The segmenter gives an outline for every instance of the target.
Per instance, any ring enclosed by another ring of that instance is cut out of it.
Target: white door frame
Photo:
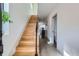
[[[54,14],[53,18],[52,16],[52,24],[51,22],[52,32],[51,30],[52,34],[51,33],[52,37],[51,35],[53,43],[54,45],[54,36],[56,36],[55,39],[56,37],[56,42],[57,44],[57,19],[55,19],[54,20],[55,15],[57,18],[57,14]],[[54,29],[55,25],[54,23],[55,21],[56,20],[56,30],[55,32],[55,27]],[[56,33],[56,34],[55,35],[55,33]],[[56,45],[56,46],[57,46],[58,45]]]

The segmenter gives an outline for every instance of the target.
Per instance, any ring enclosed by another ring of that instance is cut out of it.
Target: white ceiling
[[[39,3],[38,6],[38,14],[40,18],[43,18],[47,16],[53,9],[56,5],[56,3]]]

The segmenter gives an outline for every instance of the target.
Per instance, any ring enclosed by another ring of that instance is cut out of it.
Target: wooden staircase
[[[23,34],[19,43],[19,44],[16,48],[15,56],[35,56],[36,51],[35,46],[36,48],[36,26],[37,20],[37,16],[33,15],[30,17],[30,19],[28,25],[27,25]],[[37,41],[37,52],[39,55],[39,41]]]

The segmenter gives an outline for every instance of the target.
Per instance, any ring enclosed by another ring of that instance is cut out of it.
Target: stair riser
[[[28,39],[26,40],[31,39],[36,39],[36,37],[30,36],[23,36],[22,39]]]
[[[30,52],[26,53],[28,52],[22,53],[19,52],[14,55],[19,56],[34,56],[35,54],[35,52],[32,52],[28,53]]]
[[[31,45],[35,46],[35,43],[21,43],[18,45],[23,46],[27,46]]]
[[[35,44],[20,44],[22,45],[18,45],[18,47],[35,47]],[[36,46],[39,47],[39,44]]]
[[[20,41],[34,41],[36,40],[32,40],[36,38],[27,39],[21,38],[24,39]]]
[[[23,36],[28,36],[37,35],[33,33],[31,34],[23,34]]]
[[[28,30],[22,34],[29,34],[34,33],[35,35],[35,31],[28,31]],[[33,35],[32,34],[32,36],[33,36]]]

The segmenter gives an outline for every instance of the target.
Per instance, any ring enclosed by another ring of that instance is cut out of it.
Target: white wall
[[[62,9],[63,7],[63,12],[64,16],[62,17],[63,21],[63,26],[62,24],[63,28],[63,34],[64,44],[65,42],[64,47],[65,52],[66,51],[71,55],[79,55],[79,4],[63,4]]]
[[[9,24],[9,28],[10,32],[9,30],[9,35],[5,36],[3,36],[3,44],[4,48],[3,55],[7,55],[5,56],[9,55],[13,55],[15,52],[16,47],[20,39],[26,25],[29,19],[30,13],[30,9],[31,11],[30,6],[31,8],[30,4],[18,3],[13,3],[15,4],[10,3],[9,6],[10,13],[9,11],[11,19],[11,21],[12,21],[14,22]]]
[[[47,43],[49,44],[53,43],[51,44],[55,43],[52,41],[54,40],[53,35],[54,37],[53,32],[53,28],[55,27],[51,26],[55,23],[53,21],[53,17],[56,13],[57,11],[57,7],[56,9],[57,5],[54,5],[52,10],[53,11],[49,13],[47,17],[47,24],[48,22],[47,26],[47,30],[48,28],[47,33],[48,39],[51,40]]]
[[[78,47],[79,43],[79,4],[58,4],[57,9],[56,7],[48,17],[48,20],[51,20],[48,22],[48,26],[49,25],[51,24],[52,16],[55,15],[56,12],[58,16],[57,17],[57,49],[63,54],[64,49],[69,55],[79,55],[79,45]],[[48,28],[50,31],[49,35],[48,33],[49,37],[51,34],[51,26],[48,27],[50,28]]]
[[[52,11],[56,4],[57,3],[39,3],[38,6],[38,13],[39,17],[43,19],[44,18],[47,16],[48,16],[48,14]]]

